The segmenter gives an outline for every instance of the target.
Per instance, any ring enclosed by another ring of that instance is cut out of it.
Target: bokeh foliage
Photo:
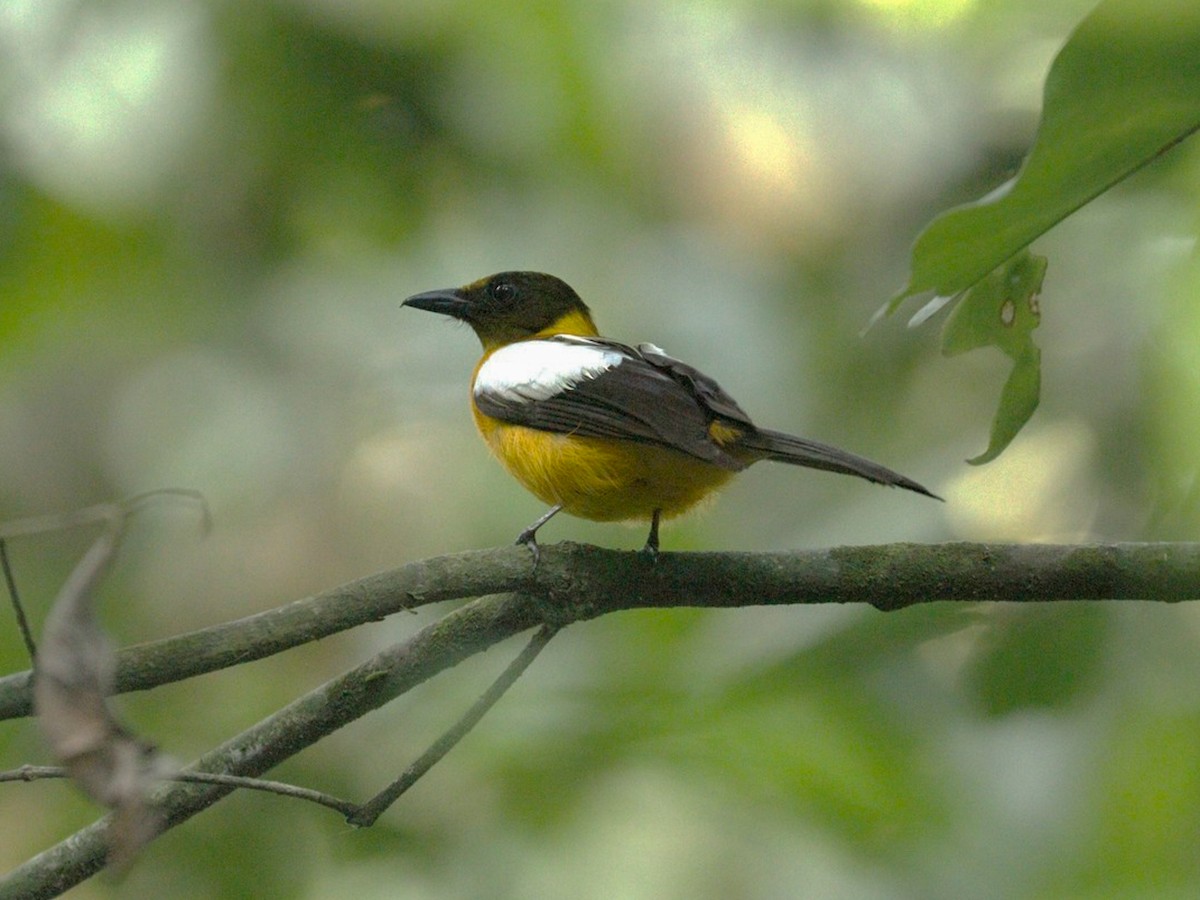
[[[1028,425],[995,463],[970,469],[1009,362],[993,350],[940,359],[932,334],[883,325],[857,338],[869,315],[904,282],[910,245],[924,221],[1011,178],[1034,140],[1044,78],[1053,55],[1094,4],[957,0],[740,3],[446,3],[13,0],[0,16],[0,517],[58,511],[171,483],[201,489],[212,503],[216,530],[203,544],[168,510],[138,520],[103,598],[106,626],[128,643],[252,612],[407,559],[511,540],[540,510],[488,460],[465,415],[465,381],[476,352],[469,332],[398,311],[404,295],[519,266],[554,271],[577,287],[614,338],[654,341],[714,374],[760,422],[845,445],[913,475],[947,497],[945,507],[825,475],[757,466],[707,513],[663,532],[665,549],[788,547],[889,540],[1197,538],[1200,502],[1194,450],[1200,430],[1200,320],[1194,247],[1199,157],[1187,143],[1050,231],[1036,248],[1050,259],[1041,299],[1042,403]],[[1194,895],[1200,731],[1197,612],[1136,605],[1041,610],[936,607],[886,615],[856,609],[633,612],[567,630],[482,726],[371,832],[350,832],[326,811],[238,795],[154,844],[122,885],[87,884],[77,896],[1004,897]],[[189,758],[426,620],[402,617],[274,659],[121,701],[125,716],[179,758]],[[494,656],[473,661],[285,765],[278,776],[362,798],[393,777],[504,665]],[[1,864],[12,865],[92,819],[96,811],[64,785],[27,784],[0,791]],[[69,535],[10,548],[37,621],[88,536]],[[636,547],[642,533],[557,519],[545,536]],[[31,722],[0,727],[3,766],[45,759]],[[15,629],[0,629],[0,660],[8,672],[26,666]]]

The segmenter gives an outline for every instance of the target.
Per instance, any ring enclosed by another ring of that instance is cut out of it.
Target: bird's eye
[[[501,281],[493,284],[489,287],[489,292],[492,298],[498,302],[505,303],[512,301],[516,296],[517,292],[516,288],[511,282],[505,281]]]

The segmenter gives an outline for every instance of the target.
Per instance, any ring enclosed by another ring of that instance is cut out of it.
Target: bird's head
[[[403,305],[447,315],[465,322],[472,327],[486,351],[523,339],[554,334],[598,335],[587,307],[571,287],[554,276],[538,272],[512,271],[489,276],[459,288],[437,290],[420,293],[406,299]]]

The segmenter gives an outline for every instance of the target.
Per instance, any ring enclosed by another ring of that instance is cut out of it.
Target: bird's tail
[[[830,445],[780,432],[763,429],[759,429],[739,439],[740,446],[757,452],[763,458],[781,462],[861,477],[876,483],[904,488],[937,499],[942,499],[919,483],[868,459]]]

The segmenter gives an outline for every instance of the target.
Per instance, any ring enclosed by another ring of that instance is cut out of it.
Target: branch
[[[623,609],[863,602],[886,612],[929,601],[1180,600],[1200,598],[1200,544],[1002,545],[957,543],[937,545],[900,544],[769,554],[663,554],[653,563],[638,554],[570,544],[543,546],[540,564],[533,570],[527,548],[517,547],[448,556],[406,566],[316,598],[213,629],[127,651],[122,657],[127,672],[136,672],[165,645],[189,646],[207,653],[209,661],[227,657],[196,636],[217,633],[241,646],[243,654],[223,665],[263,656],[302,642],[300,634],[323,635],[419,603],[501,589],[523,591],[477,599],[299,699],[203,756],[193,765],[194,770],[254,777],[455,663],[544,621],[556,627]],[[52,897],[96,872],[104,864],[104,819],[19,866],[0,882],[0,897]],[[228,785],[171,784],[156,795],[170,827],[180,823],[234,790]],[[184,661],[174,677],[182,678],[221,666]],[[339,624],[310,622],[304,604],[314,604]],[[151,667],[159,681],[175,680],[160,661]],[[287,634],[268,633],[277,615]],[[361,599],[369,605],[369,615],[355,608]]]
[[[540,622],[539,602],[525,596],[507,595],[479,599],[425,627],[410,639],[386,649],[351,670],[312,691],[201,757],[190,767],[194,770],[254,778],[348,723],[409,690],[444,669]],[[15,868],[0,881],[0,900],[55,897],[99,871],[104,865],[107,846],[105,833],[110,817],[105,817]],[[225,784],[169,784],[159,789],[151,799],[163,813],[166,828],[174,827],[227,795],[235,788]]]
[[[862,602],[886,612],[932,601],[1024,601],[1130,599],[1173,601],[1200,598],[1200,544],[1167,542],[1071,545],[950,543],[944,544],[895,544],[772,553],[664,553],[652,564],[637,554],[569,543],[542,546],[541,562],[534,571],[525,547],[508,547],[449,555],[415,562],[259,614],[186,634],[129,648],[118,654],[117,693],[143,690],[261,658],[399,612],[442,601],[515,591],[560,597],[569,609],[567,620],[585,619],[618,610],[645,607],[736,607],[756,605]],[[0,677],[0,720],[31,714],[30,671]]]
[[[397,569],[363,578],[324,593],[234,621],[223,623],[190,633],[127,648],[117,655],[116,693],[144,690],[259,659],[399,612],[414,610],[426,604],[521,589],[529,581],[529,554],[520,547],[475,551],[410,563]],[[31,670],[0,677],[0,720],[27,716],[32,713]]]

